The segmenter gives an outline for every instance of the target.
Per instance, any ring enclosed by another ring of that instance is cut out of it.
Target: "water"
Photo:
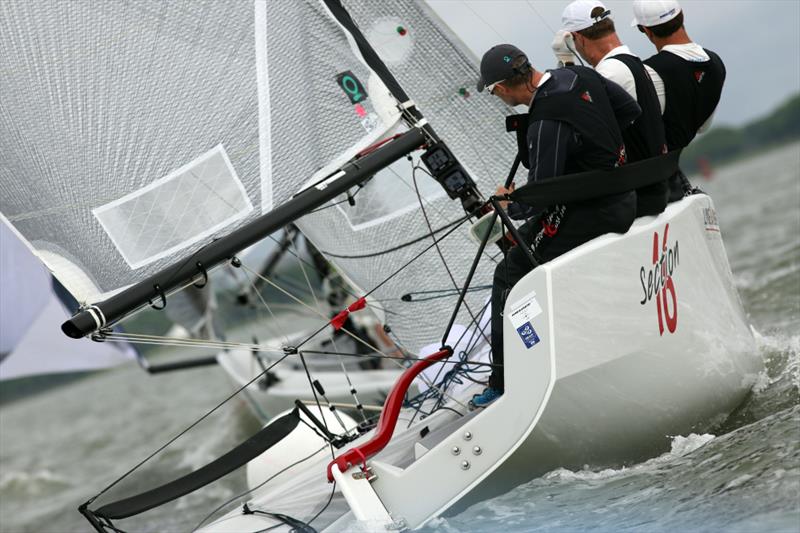
[[[628,468],[598,471],[557,470],[493,499],[477,504],[457,516],[437,519],[426,529],[430,532],[633,530],[638,531],[800,531],[800,226],[800,144],[795,144],[718,171],[713,181],[698,183],[714,197],[734,275],[751,322],[760,333],[759,348],[767,368],[746,402],[714,434],[675,436],[671,452]],[[216,368],[202,368],[175,374],[149,377],[133,366],[103,373],[0,408],[0,532],[59,532],[88,531],[88,525],[77,512],[76,507],[230,394],[230,385]],[[106,500],[152,486],[205,464],[255,431],[257,425],[240,403],[232,401],[108,494]],[[207,488],[174,503],[119,523],[128,531],[187,531],[221,501],[244,489],[244,475],[240,471]]]

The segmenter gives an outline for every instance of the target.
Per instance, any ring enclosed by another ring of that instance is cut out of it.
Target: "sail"
[[[137,354],[129,345],[97,343],[84,339],[77,343],[65,337],[59,330],[59,326],[70,314],[54,292],[51,277],[31,252],[4,222],[0,222],[0,323],[0,380],[4,380],[39,374],[88,370],[116,365],[133,359]]]
[[[144,0],[99,5],[91,1],[59,2],[13,0],[0,2],[0,67],[4,75],[0,90],[0,210],[60,281],[82,303],[96,302],[177,262],[292,196],[309,177],[336,159],[345,159],[377,140],[395,118],[377,113],[372,104],[381,88],[366,87],[374,97],[360,107],[363,116],[354,121],[350,97],[335,77],[349,73],[353,79],[368,80],[368,69],[354,54],[345,36],[318,2],[249,2],[184,1],[167,3]],[[269,58],[258,64],[257,40],[268,45]],[[266,19],[268,33],[254,34],[256,16]],[[257,82],[267,75],[273,86],[267,96]]]
[[[6,75],[0,89],[0,210],[54,274],[83,305],[98,302],[177,265],[188,264],[195,253],[285,203],[305,187],[328,178],[355,156],[414,126],[430,123],[484,192],[492,191],[505,174],[516,149],[500,118],[508,110],[495,99],[469,94],[478,76],[476,59],[425,3],[406,0],[363,2],[311,0],[292,2],[159,2],[140,0],[99,6],[87,1],[52,4],[38,1],[16,0],[0,3],[0,61]],[[423,170],[416,156],[399,160],[297,223],[302,230],[355,287],[367,292],[421,252],[465,215],[458,204]],[[382,286],[370,299],[401,343],[415,351],[441,334],[475,249],[464,226]],[[467,325],[484,304],[497,252],[479,265],[474,284],[485,288],[470,294],[458,322]],[[419,297],[434,292],[442,298]]]
[[[514,139],[505,130],[502,118],[509,110],[497,99],[471,93],[478,78],[477,59],[424,2],[408,0],[388,0],[380,2],[343,1],[345,8],[390,72],[470,174],[484,194],[491,194],[504,179],[516,153]],[[362,188],[351,190],[354,206],[344,196],[334,200],[329,206],[301,219],[297,225],[355,285],[369,291],[431,244],[430,231],[448,227],[464,215],[458,203],[450,199],[438,183],[414,166],[423,166],[415,156],[413,161],[402,159],[379,173]],[[386,309],[383,319],[401,343],[413,352],[441,337],[458,295],[450,275],[460,287],[466,277],[478,245],[470,240],[466,224],[440,243],[440,250],[447,262],[446,267],[435,249],[429,251],[379,289],[373,296],[376,307]],[[494,267],[499,252],[495,249],[486,254],[477,271],[473,286],[485,288],[468,294],[467,301],[472,314],[464,309],[457,322],[466,326],[477,316],[487,300]],[[430,299],[432,293],[442,297]]]

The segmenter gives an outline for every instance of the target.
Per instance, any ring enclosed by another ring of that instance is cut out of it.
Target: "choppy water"
[[[714,197],[736,281],[752,323],[761,334],[758,347],[768,367],[746,402],[714,434],[675,436],[671,452],[625,469],[596,471],[557,470],[491,500],[479,503],[457,516],[435,520],[427,530],[441,532],[630,530],[637,531],[800,531],[800,143],[720,170],[712,181],[699,184]],[[0,408],[0,532],[88,531],[88,525],[76,511],[77,506],[229,394],[230,386],[218,369],[208,368],[149,378],[135,367],[104,372],[81,381]],[[254,431],[257,425],[238,404],[226,406],[115,490],[119,496],[157,484],[206,463]],[[242,472],[173,504],[119,523],[128,531],[187,531],[212,508],[245,487]]]

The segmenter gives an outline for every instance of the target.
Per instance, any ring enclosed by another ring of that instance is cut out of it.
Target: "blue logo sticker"
[[[520,337],[525,344],[528,349],[532,347],[538,343],[540,339],[534,329],[530,322],[527,322],[521,326],[517,328],[518,333]]]

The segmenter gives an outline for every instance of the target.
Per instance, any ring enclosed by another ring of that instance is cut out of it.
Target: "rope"
[[[362,405],[358,398],[355,387],[353,386],[351,378],[342,358],[338,355],[338,359],[343,373],[349,386],[349,389],[356,405]],[[309,290],[314,300],[316,307],[320,308],[318,299],[308,276],[302,262],[299,262],[300,267],[307,284]],[[334,330],[329,337],[330,340],[333,345],[334,350],[338,352],[338,347],[335,339],[336,333]],[[366,417],[362,410],[360,410],[362,417],[366,422]],[[291,247],[295,247],[295,252],[297,252],[295,245],[291,242]],[[305,361],[301,354],[301,356],[305,367]],[[299,258],[299,252],[294,255]],[[338,420],[338,415],[334,412],[337,418]],[[312,385],[312,391],[314,388],[312,383]],[[316,392],[314,392],[315,396],[316,398]]]
[[[499,31],[492,25],[486,20],[482,17],[465,1],[461,0],[461,3],[470,11],[480,20],[487,26],[499,37],[501,42],[504,42],[506,38],[501,35]]]
[[[171,439],[110,484],[86,502],[86,507],[94,501],[116,485],[144,464],[173,443],[208,417],[250,385],[254,383],[269,371],[285,359],[291,354],[287,353],[272,364],[248,382],[239,388],[220,402],[214,407]]]
[[[346,255],[333,253],[326,251],[321,252],[330,257],[345,259],[355,259],[370,258],[388,254],[407,247],[427,239],[433,235],[437,234],[454,226],[459,225],[470,218],[469,215],[466,215],[461,218],[448,223],[436,229],[431,233],[426,234],[388,249],[380,251],[363,254]]]
[[[214,407],[130,469],[87,501],[85,505],[89,505],[162,451],[210,416],[225,404],[259,379],[294,352],[287,352],[250,380],[225,398]],[[387,283],[433,247],[440,241],[452,234],[468,217],[464,217],[459,223],[451,228],[439,238],[433,240],[433,244],[429,245],[379,283],[363,296],[365,298]],[[292,298],[297,300],[294,296],[277,286],[266,278],[248,268],[243,264],[242,266],[265,281],[271,284]],[[328,322],[323,326],[314,332],[295,348],[299,348],[317,335],[328,326]],[[156,338],[155,336],[124,334],[130,336],[144,338]],[[385,356],[378,348],[370,347],[377,352]],[[451,398],[455,402],[463,405],[455,399]],[[359,341],[369,344],[354,336]],[[446,391],[441,391],[440,394],[446,394]],[[303,302],[298,300],[303,305],[307,305]]]
[[[547,21],[539,12],[536,8],[531,2],[530,0],[526,0],[526,3],[528,6],[537,16],[554,35],[557,32],[550,25]]]
[[[237,500],[259,489],[281,474],[294,467],[310,459],[326,448],[328,445],[327,443],[309,455],[285,467],[262,482],[254,487],[246,491],[231,498],[218,506],[197,524],[192,530],[193,531],[197,530],[211,518],[215,514],[225,507],[231,504]]]
[[[412,178],[415,191],[417,195],[422,213],[431,236],[433,235],[433,231],[419,191],[416,176],[416,172],[419,167],[417,166],[412,166]],[[459,286],[446,261],[443,253],[438,243],[434,240],[435,247],[445,269],[452,283],[455,290],[459,290]],[[476,320],[475,316],[465,298],[463,303],[473,322]]]
[[[369,358],[392,359],[403,361],[408,361],[413,362],[427,360],[424,358],[408,356],[403,357],[376,355],[369,355],[353,353],[321,351],[315,350],[303,350],[303,353],[314,355],[338,355],[352,357]],[[502,365],[492,363],[476,362],[478,361],[469,363],[475,365],[493,367],[501,367]],[[441,364],[451,364],[458,365],[463,363],[460,361],[455,361],[443,360],[437,362]]]

